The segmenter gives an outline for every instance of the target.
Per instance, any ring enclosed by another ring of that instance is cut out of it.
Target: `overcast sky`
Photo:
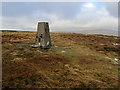
[[[1,15],[2,19],[2,29],[14,29],[21,30],[36,31],[37,23],[38,21],[42,22],[45,21],[49,22],[51,32],[52,31],[59,31],[64,32],[72,31],[76,32],[82,30],[113,30],[117,31],[118,29],[118,3],[116,2],[3,2],[2,5],[2,16]]]

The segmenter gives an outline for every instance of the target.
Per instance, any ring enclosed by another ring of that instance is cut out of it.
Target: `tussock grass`
[[[43,50],[39,48],[33,48],[29,46],[35,43],[35,33],[33,32],[3,32],[2,35],[2,44],[3,50],[2,50],[3,72],[3,88],[57,88],[117,88],[118,86],[118,70],[119,66],[114,59],[115,58],[120,58],[118,54],[120,51],[117,46],[116,46],[112,43],[118,43],[119,38],[115,37],[111,37],[98,35],[89,35],[70,33],[51,33],[52,46],[51,48],[47,50]]]

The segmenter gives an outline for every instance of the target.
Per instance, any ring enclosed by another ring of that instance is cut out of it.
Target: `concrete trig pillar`
[[[36,44],[40,47],[44,49],[47,49],[51,47],[51,42],[50,35],[48,22],[38,22],[37,30],[36,39]]]

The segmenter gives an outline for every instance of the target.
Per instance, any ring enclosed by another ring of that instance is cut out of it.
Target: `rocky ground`
[[[89,35],[70,33],[51,33],[52,46],[51,48],[47,50],[43,50],[39,48],[33,48],[29,45],[33,45],[35,41],[35,32],[10,32],[6,31],[8,32],[2,32],[2,67],[3,71],[2,72],[3,88],[118,88],[118,81],[119,71],[118,73],[119,64],[118,64],[120,57],[118,54],[120,51],[118,47],[119,46],[118,37],[101,35]]]

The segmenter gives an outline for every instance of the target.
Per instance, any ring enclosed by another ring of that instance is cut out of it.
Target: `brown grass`
[[[47,50],[43,50],[38,48],[33,48],[29,47],[29,45],[34,44],[35,34],[34,32],[3,32],[2,35],[2,44],[3,50],[2,50],[3,72],[3,79],[2,77],[3,83],[3,88],[57,88],[117,88],[118,86],[118,68],[119,66],[115,60],[114,62],[114,58],[120,58],[118,55],[119,51],[118,46],[115,46],[114,43],[118,43],[119,38],[115,37],[102,36],[98,35],[87,35],[71,33],[51,33],[52,46],[51,49]],[[24,45],[20,47],[19,47],[22,43]],[[60,52],[65,50],[65,53]],[[43,52],[41,53],[37,52],[39,51]]]

